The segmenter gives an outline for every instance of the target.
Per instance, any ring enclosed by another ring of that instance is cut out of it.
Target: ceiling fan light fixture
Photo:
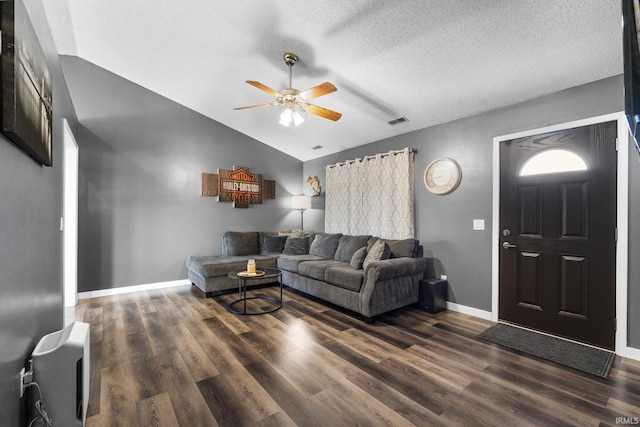
[[[292,108],[285,108],[280,117],[279,123],[286,127],[292,127],[297,126],[301,124],[305,121],[301,114],[296,111]]]

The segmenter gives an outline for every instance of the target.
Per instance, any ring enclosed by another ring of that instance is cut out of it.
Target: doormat
[[[615,357],[614,353],[525,329],[504,324],[498,322],[477,336],[482,339],[547,360],[603,378],[607,378]]]

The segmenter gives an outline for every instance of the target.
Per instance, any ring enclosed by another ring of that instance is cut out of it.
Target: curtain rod
[[[400,150],[392,150],[388,152],[384,153],[379,153],[375,155],[363,157],[336,163],[337,164],[329,165],[325,166],[325,168],[331,168],[348,164],[370,160],[374,159],[378,157],[383,157],[392,155],[396,155],[404,153],[417,153],[417,149],[407,147]]]

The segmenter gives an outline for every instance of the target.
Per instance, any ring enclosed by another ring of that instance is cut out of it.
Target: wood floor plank
[[[419,379],[420,375],[416,370],[406,366],[399,366],[383,362],[380,364],[374,362],[355,351],[348,346],[336,341],[327,339],[322,345],[343,359],[358,367],[362,370],[370,375],[380,379],[399,392],[436,414],[441,414],[443,411],[442,399],[434,394],[430,393],[430,383],[423,384]]]
[[[109,423],[110,422],[103,422],[103,416],[100,414],[94,414],[96,415],[87,416],[86,420],[85,421],[85,427],[100,427],[105,426],[116,425],[117,421]],[[105,415],[104,419],[106,420],[107,418]]]
[[[348,426],[361,425],[382,425],[404,427],[409,427],[415,425],[408,420],[404,418],[398,413],[389,408],[381,402],[374,399],[364,391],[348,381],[344,381],[315,395],[311,398],[313,403],[318,402],[323,404],[324,406],[332,408],[332,411],[337,414],[340,421],[340,425]],[[344,396],[349,396],[349,399],[345,399]]]
[[[201,381],[198,385],[219,424],[223,425],[251,425],[272,415],[279,411],[280,407],[276,404],[272,397],[259,386],[257,381],[243,368],[233,373],[223,373],[218,376]],[[224,417],[221,421],[217,419],[223,409]],[[236,423],[229,424],[229,420],[236,418]]]
[[[160,368],[155,357],[150,353],[146,355],[134,355],[127,364],[130,368],[129,371],[130,379],[134,381],[134,385],[130,388],[133,393],[134,389],[137,395],[136,400],[141,400],[158,395],[164,391],[164,388],[161,384],[157,373]]]
[[[350,328],[336,335],[336,336],[343,344],[347,345],[362,355],[377,363],[387,359],[395,354],[398,349],[394,346],[371,335],[352,328]]]
[[[295,427],[298,425],[287,415],[282,411],[280,411],[264,419],[259,421],[256,425],[258,427]]]
[[[221,321],[217,317],[205,319],[203,322],[218,339],[218,344],[224,344],[231,353],[234,360],[238,361],[242,365],[246,365],[260,360],[260,356],[248,345],[242,340],[238,339],[238,336]]]
[[[253,424],[253,421],[244,407],[241,401],[235,396],[227,385],[223,374],[219,376],[205,379],[198,382],[197,385],[202,395],[218,425],[223,426],[241,426]]]
[[[300,393],[287,379],[275,371],[269,368],[268,364],[261,362],[256,362],[247,366],[248,370],[261,386],[275,401],[284,412],[299,426],[316,426],[320,427],[330,425],[340,425],[340,419],[330,407],[326,407],[322,405],[314,405],[310,404],[309,398]]]
[[[133,300],[136,304],[138,308],[138,312],[141,314],[146,314],[156,312],[156,308],[152,301],[150,295],[146,292],[138,292],[133,294]]]
[[[102,322],[104,311],[103,307],[88,307],[83,311],[83,316],[78,320],[82,322],[88,323],[96,326],[90,328],[90,342],[98,342],[102,341],[103,337],[102,338],[103,331]]]
[[[89,396],[89,400],[87,403],[87,412],[86,416],[89,417],[99,414],[101,407],[100,400],[101,402],[101,384],[102,362],[101,358],[102,344],[101,342],[92,342],[90,344],[90,370],[89,387],[90,391]]]
[[[527,401],[535,401],[535,405],[540,408],[545,408],[551,411],[555,410],[556,402],[562,402],[562,411],[564,416],[573,420],[578,424],[587,425],[590,419],[602,419],[613,418],[612,414],[607,408],[582,399],[573,395],[563,392],[553,387],[553,385],[544,383],[521,375],[519,371],[508,371],[492,366],[483,371],[483,375],[480,380],[487,384],[504,389],[512,389],[514,394],[521,393]],[[517,389],[514,389],[513,384],[518,384]]]
[[[176,419],[174,410],[171,404],[171,401],[167,393],[163,393],[137,402],[138,426],[161,427],[178,427],[179,425],[178,420]]]
[[[444,360],[448,363],[453,363],[456,367],[456,372],[464,371],[469,372],[468,376],[473,377],[475,372],[483,370],[490,365],[490,361],[485,358],[480,357],[467,347],[462,347],[458,348],[436,339],[430,339],[427,343],[414,346],[407,349],[407,351],[429,359],[436,363],[440,360]]]
[[[138,397],[135,391],[135,385],[131,380],[127,362],[124,362],[112,365],[108,368],[103,368],[101,373],[100,408],[100,414],[103,415],[103,420],[114,420],[110,425],[126,427],[137,424],[137,415],[136,404]]]
[[[122,328],[113,327],[109,324],[116,322],[115,319],[110,319],[106,321],[108,329],[103,332],[103,337],[101,351],[101,359],[104,366],[111,366],[126,362],[128,359],[128,349],[126,335]]]
[[[607,404],[607,407],[615,417],[637,418],[640,419],[640,402],[636,402],[635,404],[624,402],[614,398],[610,398]]]
[[[534,391],[529,391],[524,388],[520,388],[517,386],[505,388],[500,388],[504,383],[495,383],[483,377],[483,381],[474,381],[465,391],[464,396],[468,398],[473,395],[473,399],[499,413],[508,413],[513,415],[517,421],[526,424],[544,426],[571,425],[570,421],[571,417],[566,414],[571,414],[568,405],[563,405],[563,411],[557,411],[555,407],[541,404],[541,399],[536,398]],[[578,419],[575,425],[587,425]]]
[[[183,360],[178,352],[175,350],[170,352],[162,353],[156,356],[158,367],[158,372],[163,388],[168,394],[177,420],[180,426],[194,426],[202,427],[216,425],[213,417],[205,400],[191,376]]]
[[[258,316],[243,316],[230,313],[226,306],[238,295],[230,294],[206,298],[188,286],[80,301],[74,316],[91,324],[91,374],[87,426],[271,426],[408,425],[425,426],[530,425],[613,426],[640,416],[640,362],[616,357],[609,379],[598,378],[476,338],[477,334],[493,323],[449,310],[433,315],[409,306],[380,316],[372,324],[285,287],[283,308],[272,313]],[[276,286],[253,291],[272,296],[280,291]]]
[[[173,330],[175,334],[173,339],[176,349],[180,354],[186,365],[194,381],[196,382],[219,374],[219,372],[200,345],[197,338],[192,335],[190,330],[182,323],[176,326]]]
[[[385,342],[394,346],[400,350],[406,350],[414,345],[421,344],[427,345],[429,339],[425,337],[420,337],[411,334],[405,331],[401,328],[397,328],[381,322],[376,322],[372,324],[361,323],[355,326],[359,330],[371,336],[373,336]]]

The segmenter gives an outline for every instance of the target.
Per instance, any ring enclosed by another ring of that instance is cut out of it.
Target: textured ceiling
[[[495,0],[491,1],[361,0],[271,0],[191,0],[185,3],[173,0],[43,0],[59,54],[78,56],[303,161],[407,132],[535,98],[552,92],[623,73],[620,0]],[[244,82],[254,79],[276,90],[288,87],[288,69],[281,58],[284,51],[296,52],[300,59],[293,69],[293,87],[302,90],[330,80],[339,90],[314,100],[314,104],[343,113],[338,123],[305,113],[306,123],[291,129],[278,125],[280,106],[234,112],[234,107],[271,102],[273,98]],[[387,122],[404,115],[409,121],[392,127]]]

